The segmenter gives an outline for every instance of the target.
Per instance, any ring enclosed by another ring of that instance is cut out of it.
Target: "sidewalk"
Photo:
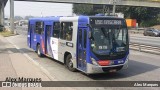
[[[17,49],[16,48],[16,47],[7,41],[4,37],[0,36],[0,81],[5,81],[7,77],[16,78],[20,77],[29,78],[41,78],[42,81],[58,81],[57,79],[51,76],[49,76],[48,72],[44,70],[35,63],[27,58],[27,56],[26,56]],[[61,88],[53,88],[51,89],[54,90],[62,90],[60,89],[65,90],[63,89],[68,90],[66,89],[70,90],[73,90],[73,88],[65,88],[59,87]],[[30,88],[12,88],[12,89],[16,90],[22,90],[27,89],[27,90]],[[11,90],[11,89],[11,88],[0,88],[0,90]],[[51,88],[38,88],[36,89],[40,89],[44,90],[45,89],[50,90]],[[32,90],[34,88],[30,89]]]

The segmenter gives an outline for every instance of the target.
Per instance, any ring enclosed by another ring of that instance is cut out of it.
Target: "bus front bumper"
[[[122,69],[127,69],[128,67],[128,63],[129,59],[127,59],[124,64],[115,65],[107,66],[98,66],[88,63],[87,64],[87,72],[85,73],[90,74],[102,73],[109,72],[114,72],[118,71]]]

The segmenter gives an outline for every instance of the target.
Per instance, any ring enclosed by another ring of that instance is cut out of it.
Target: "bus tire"
[[[39,43],[37,46],[37,50],[36,51],[38,56],[41,57],[43,56],[41,52],[41,49]]]
[[[68,56],[67,54],[66,61],[66,66],[70,71],[75,72],[76,70],[77,69],[73,67],[72,57],[70,53]]]

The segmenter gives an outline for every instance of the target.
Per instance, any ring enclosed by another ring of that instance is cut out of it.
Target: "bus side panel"
[[[33,40],[32,44],[33,42],[32,46],[34,47],[32,47],[36,52],[37,48],[37,45],[40,45],[41,49],[41,53],[44,54],[43,51],[44,53],[44,42],[43,37],[44,39],[42,32],[39,33],[39,35],[36,31],[35,33],[36,26],[36,22],[35,20],[34,27],[34,31],[33,29],[34,32],[32,36],[33,37],[32,41]],[[44,26],[43,29],[44,31]],[[39,28],[39,30],[40,30],[40,29]]]
[[[33,48],[36,52],[37,47],[38,43],[41,47],[42,44],[41,43],[41,37],[42,39],[41,35],[35,33],[34,35]],[[42,48],[41,49],[42,51]],[[41,53],[42,53],[42,52],[41,51]]]
[[[59,48],[58,50],[59,43],[58,45],[59,40],[56,38],[51,37],[50,41],[50,45],[52,53],[52,57],[57,60],[59,60],[58,55],[59,55],[58,52]]]
[[[59,42],[58,49],[58,58],[61,62],[65,62],[63,61],[67,58],[65,57],[64,57],[67,52],[71,54],[73,62],[74,68],[77,68],[76,53],[77,44],[76,46],[77,40],[77,36],[78,22],[78,17],[75,18],[70,18],[68,17],[67,19],[62,17],[61,19],[60,17],[60,22],[73,22],[73,26],[72,25],[73,30],[72,35],[72,40],[71,41],[59,39],[58,44]],[[73,21],[72,19],[73,19],[75,20]]]

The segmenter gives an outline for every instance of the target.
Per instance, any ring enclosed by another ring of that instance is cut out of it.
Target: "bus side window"
[[[84,43],[84,48],[86,48],[87,40],[87,32],[85,28],[84,31],[84,41],[83,45]]]
[[[47,35],[49,38],[51,35],[51,25],[46,25]]]
[[[82,29],[79,29],[78,35],[79,34],[78,36],[79,38],[78,37],[79,43],[82,47]]]
[[[52,36],[56,38],[59,38],[60,28],[60,22],[54,22],[53,27],[53,32]]]
[[[29,29],[31,29],[30,20],[28,23],[28,32],[32,31]]]
[[[32,24],[31,24],[27,27],[29,27],[28,30],[28,32],[34,33],[33,30],[34,25]]]
[[[39,34],[43,34],[44,33],[43,26],[44,28],[43,23],[42,21],[40,21],[36,22],[36,24],[35,33]]]
[[[71,22],[62,22],[61,25],[62,29],[61,27],[61,31],[60,38],[65,40],[70,41],[72,40],[73,28],[73,23]]]
[[[60,34],[60,38],[65,40],[65,32],[66,24],[65,23],[61,23],[61,27]]]

